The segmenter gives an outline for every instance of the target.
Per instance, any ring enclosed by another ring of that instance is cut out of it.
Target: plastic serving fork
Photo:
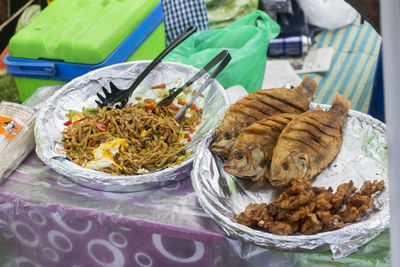
[[[100,100],[96,100],[96,102],[100,108],[107,106],[112,106],[118,108],[122,108],[128,102],[129,98],[133,92],[149,73],[160,63],[162,59],[181,43],[197,30],[197,26],[193,25],[189,27],[182,33],[161,52],[143,71],[136,79],[131,86],[127,89],[120,89],[115,86],[111,81],[109,85],[112,92],[109,92],[106,88],[102,87],[102,89],[104,96],[97,92],[97,96]]]
[[[177,96],[183,91],[190,86],[204,75],[210,70],[218,64],[219,64],[212,73],[201,86],[197,91],[195,95],[188,104],[185,104],[176,115],[174,119],[178,121],[183,117],[185,111],[194,101],[208,86],[215,78],[227,65],[230,61],[231,57],[228,50],[224,50],[218,54],[210,61],[187,82],[183,86],[179,88],[175,88],[171,90],[169,95],[160,101],[156,106],[166,106],[170,105]]]

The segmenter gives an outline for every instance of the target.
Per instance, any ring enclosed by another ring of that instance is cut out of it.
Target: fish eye
[[[239,151],[240,152],[236,152],[235,155],[235,159],[238,160],[242,160],[244,157],[243,153]]]
[[[289,168],[289,166],[287,162],[283,162],[285,163],[282,163],[282,167],[286,172]]]
[[[224,133],[224,137],[227,141],[228,140],[232,139],[232,134],[230,132],[226,132]]]

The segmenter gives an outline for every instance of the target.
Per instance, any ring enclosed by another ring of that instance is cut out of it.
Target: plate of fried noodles
[[[191,100],[206,77],[199,80],[180,94],[170,106],[156,107],[157,103],[169,94],[170,90],[181,86],[197,72],[196,68],[183,64],[168,62],[162,62],[155,68],[133,93],[127,105],[120,109],[108,107],[100,109],[95,102],[97,93],[101,92],[101,87],[109,88],[109,83],[113,82],[118,88],[128,88],[150,61],[136,61],[118,64],[90,72],[69,82],[48,99],[37,115],[35,129],[36,153],[45,163],[57,172],[84,186],[106,191],[123,192],[139,191],[165,185],[189,177],[192,166],[193,153],[199,140],[221,121],[229,105],[229,101],[222,86],[216,80],[197,98],[192,106],[186,110],[185,117],[177,123],[173,118],[182,106]]]

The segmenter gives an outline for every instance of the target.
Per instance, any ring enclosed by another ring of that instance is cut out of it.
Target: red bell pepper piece
[[[166,88],[166,84],[164,83],[154,86],[152,86],[151,89],[164,88]]]
[[[199,111],[198,107],[194,104],[193,103],[190,107],[190,109],[195,110],[197,113]]]
[[[91,147],[95,147],[98,143],[97,141],[92,141],[90,144]]]
[[[171,106],[172,107],[177,110],[180,110],[180,107],[175,105],[175,104],[172,103]]]
[[[63,124],[66,126],[70,126],[68,125],[72,124],[72,120],[71,119],[67,121]]]
[[[84,118],[78,120],[72,123],[74,123],[74,124],[82,121],[86,119],[86,117],[82,117]]]
[[[146,106],[146,109],[149,110],[153,110],[156,106],[156,104],[154,103],[152,104],[150,104]]]
[[[188,103],[184,100],[178,98],[178,104],[183,105],[184,105]]]
[[[190,136],[190,135],[187,134],[183,137],[185,138],[189,141],[191,141],[192,140]]]
[[[97,128],[101,131],[103,132],[107,131],[109,127],[108,126],[95,121],[93,121],[96,127]]]

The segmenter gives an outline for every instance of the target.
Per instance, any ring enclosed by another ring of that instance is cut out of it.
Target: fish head
[[[230,151],[234,144],[236,140],[236,137],[239,135],[240,131],[235,125],[235,123],[231,120],[225,120],[217,127],[215,135],[216,139],[212,145],[212,151],[217,154],[223,158],[228,158]]]
[[[253,144],[247,144],[243,142],[236,142],[228,159],[224,164],[225,171],[237,177],[254,181],[262,180],[264,176],[265,172],[265,168],[267,164],[267,159],[265,154],[261,147]]]
[[[301,179],[306,179],[308,180],[311,169],[311,161],[308,155],[304,151],[298,150],[296,151],[291,151],[286,153],[282,153],[273,159],[270,169],[270,181],[272,185],[277,186],[284,186],[289,185],[292,180]]]

